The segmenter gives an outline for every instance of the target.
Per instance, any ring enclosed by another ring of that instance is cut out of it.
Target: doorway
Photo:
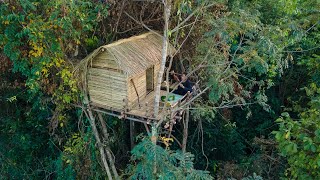
[[[147,94],[153,91],[154,89],[154,66],[151,67],[146,70],[146,90]]]

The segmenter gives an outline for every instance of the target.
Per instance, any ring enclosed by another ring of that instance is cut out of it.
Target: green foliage
[[[243,1],[235,0],[227,3],[229,12],[222,11],[216,14],[208,9],[203,17],[202,26],[198,28],[204,35],[197,44],[197,54],[194,59],[193,66],[196,67],[200,64],[206,68],[199,75],[207,83],[202,85],[212,87],[208,97],[211,102],[215,105],[218,103],[223,105],[228,103],[236,104],[259,103],[266,110],[270,110],[266,103],[268,99],[265,93],[267,89],[274,85],[274,81],[283,73],[293,59],[292,53],[286,53],[286,50],[291,48],[301,42],[306,35],[306,29],[310,26],[317,22],[315,18],[318,11],[314,8],[320,5],[314,1],[290,3],[289,1],[274,1],[270,2],[260,1]],[[303,22],[302,17],[307,17],[307,22]]]
[[[144,138],[132,151],[132,159],[131,157],[132,164],[128,166],[127,171],[128,176],[129,174],[129,179],[160,179],[164,180],[171,179],[213,179],[207,171],[194,170],[193,164],[194,156],[190,153],[183,153],[179,151],[173,152],[175,151],[167,150],[159,146],[152,143],[148,138]]]
[[[25,84],[30,97],[30,101],[34,101],[33,98],[47,94],[51,96],[57,111],[63,111],[71,101],[75,101],[78,95],[78,91],[76,86],[76,82],[73,78],[68,60],[71,56],[78,56],[80,41],[86,41],[86,38],[95,32],[94,28],[101,20],[107,16],[107,5],[104,3],[97,3],[81,1],[59,1],[55,2],[51,1],[33,1],[25,0],[5,3],[1,3],[1,15],[0,36],[1,42],[0,49],[13,63],[13,71],[20,73],[27,78]]]
[[[213,165],[217,161],[240,160],[246,152],[244,152],[245,146],[245,142],[237,131],[238,131],[236,124],[224,119],[219,116],[213,118],[210,111],[207,112],[196,110],[192,112],[192,117],[195,122],[191,122],[191,127],[197,126],[197,130],[190,132],[191,134],[189,148],[196,157],[196,163],[198,167],[206,167],[206,161],[201,151],[202,147],[206,150],[205,152],[206,156],[210,157],[209,161],[210,167],[209,165],[209,170],[215,170]],[[203,137],[204,141],[201,140]]]
[[[206,124],[203,128],[205,136],[205,149],[221,148],[229,146],[224,144],[220,146],[216,145],[213,139],[219,138],[229,142],[229,138],[226,138],[222,130],[225,126],[216,126],[220,114],[223,121],[230,122],[224,124],[232,124],[234,128],[230,128],[230,134],[235,131],[242,136],[232,135],[230,142],[243,142],[243,146],[236,149],[239,153],[233,153],[233,149],[229,147],[231,157],[244,160],[246,154],[242,152],[249,149],[248,155],[255,157],[252,153],[260,154],[250,149],[258,148],[252,144],[253,137],[268,137],[270,132],[278,127],[274,125],[274,120],[278,117],[282,106],[292,102],[289,98],[300,98],[296,94],[301,86],[293,79],[286,78],[302,78],[313,77],[316,82],[319,71],[314,68],[309,70],[313,75],[306,74],[307,70],[303,67],[291,66],[290,77],[285,69],[293,64],[295,60],[307,55],[305,63],[312,63],[313,67],[317,66],[317,59],[315,55],[310,56],[309,51],[314,52],[318,47],[318,27],[319,3],[315,1],[253,1],[241,1],[237,0],[228,2],[228,12],[223,11],[215,14],[208,10],[199,28],[204,35],[198,41],[196,55],[193,59],[195,69],[200,63],[203,68],[198,75],[204,83],[201,88],[211,87],[210,93],[202,96],[195,107],[194,118],[211,122],[215,127]],[[231,115],[226,116],[224,111],[228,108],[232,108]],[[206,151],[208,157],[215,157],[216,153]],[[201,155],[198,146],[193,153]],[[196,162],[206,162],[202,159]],[[305,95],[301,104],[306,100]],[[233,108],[239,104],[240,108]],[[239,158],[240,153],[243,157]],[[297,52],[302,54],[293,54]],[[280,77],[284,74],[284,78]]]
[[[96,28],[108,14],[108,6],[106,2],[86,1],[77,1],[20,0],[16,1],[5,1],[0,3],[0,54],[1,58],[0,69],[0,141],[1,148],[0,152],[1,166],[0,179],[37,179],[53,177],[56,172],[55,160],[60,156],[60,150],[64,149],[63,145],[76,130],[78,117],[70,104],[78,100],[79,94],[76,84],[77,83],[72,74],[72,64],[70,59],[80,56],[84,56],[85,48],[82,44],[98,32]],[[78,172],[71,166],[65,165],[61,178],[70,177]],[[80,140],[70,144],[75,149],[81,145]],[[97,40],[89,44],[91,48],[99,45]],[[56,163],[61,165],[62,158]],[[4,74],[1,68],[5,69]],[[84,154],[79,152],[79,156]],[[93,171],[98,173],[101,171]]]
[[[287,158],[289,167],[286,172],[286,176],[290,178],[299,179],[316,179],[320,178],[320,159],[319,155],[320,149],[320,124],[318,116],[319,113],[318,108],[312,107],[307,111],[301,113],[300,117],[301,119],[296,120],[292,119],[289,115],[284,113],[282,117],[277,120],[280,126],[279,131],[275,131],[275,135],[276,139],[279,143],[279,148],[282,154]]]
[[[285,114],[278,121],[280,129],[276,133],[279,149],[288,161],[287,178],[319,179],[319,124],[318,120],[320,76],[319,72],[319,1],[315,0],[249,0],[221,0],[217,1],[199,0],[178,0],[173,2],[173,23],[182,21],[191,14],[195,13],[193,17],[176,32],[170,32],[171,37],[178,34],[175,42],[181,42],[184,38],[189,37],[180,51],[182,57],[190,60],[186,66],[188,70],[199,69],[196,73],[202,90],[208,87],[208,93],[204,93],[194,103],[189,127],[188,148],[193,154],[167,150],[153,144],[146,138],[132,151],[132,163],[128,166],[126,175],[132,179],[213,179],[206,171],[198,171],[194,168],[204,169],[209,162],[208,170],[215,173],[226,170],[226,174],[235,170],[223,164],[233,164],[238,171],[246,172],[234,177],[248,179],[259,179],[266,174],[269,179],[277,179],[278,168],[270,177],[267,167],[280,167],[281,159],[271,160],[275,158],[274,143],[270,140],[262,148],[253,142],[258,137],[268,137],[269,133],[277,127],[274,122],[283,107],[290,113],[290,117]],[[101,170],[100,161],[90,129],[85,129],[88,123],[77,118],[83,116],[73,110],[71,104],[80,98],[75,79],[72,74],[74,59],[81,59],[98,46],[107,42],[109,28],[120,36],[126,36],[139,33],[141,29],[121,14],[123,7],[134,17],[139,17],[155,29],[162,30],[162,7],[155,11],[145,8],[151,2],[132,3],[128,1],[77,1],[18,0],[0,2],[0,179],[73,179],[90,178],[103,179],[105,174]],[[120,167],[125,165],[128,150],[126,138],[127,129],[126,122],[108,119],[107,124],[111,132],[107,144],[118,151],[114,154],[122,160]],[[174,136],[180,139],[179,129],[175,129]],[[158,19],[143,19],[151,14]],[[112,13],[108,20],[109,6]],[[222,177],[232,177],[230,174]]]
[[[315,16],[319,15],[319,2],[313,1],[298,2],[307,7],[302,9],[300,5],[295,7],[297,11],[295,20],[300,23],[299,27],[302,28],[307,29],[302,37],[298,40],[301,42],[290,47],[294,49],[293,53],[297,53],[293,56],[297,59],[297,69],[303,69],[304,74],[298,74],[303,77],[303,84],[295,85],[297,86],[296,90],[297,94],[292,94],[289,100],[291,100],[291,104],[277,121],[279,125],[279,130],[274,132],[275,137],[279,144],[279,149],[284,157],[286,157],[288,164],[285,174],[286,177],[292,179],[319,179],[320,165],[319,149],[320,145],[319,131],[320,127],[319,114],[319,100],[320,94],[319,85],[319,51],[317,45],[320,41],[318,20]],[[294,73],[300,73],[298,71]]]
[[[305,108],[298,105],[294,106],[293,110],[299,113],[298,119],[291,118],[288,113],[283,113],[281,117],[277,121],[279,124],[279,130],[274,132],[275,137],[279,144],[279,148],[283,156],[287,157],[288,163],[288,168],[285,174],[288,178],[303,179],[318,179],[320,176],[320,159],[319,155],[320,149],[320,134],[319,107],[320,89],[318,85],[318,71],[310,71],[310,84],[305,88],[306,94],[310,99],[308,104]],[[319,68],[318,65],[319,56],[314,55],[308,58],[304,57],[302,65],[303,64],[310,70]]]
[[[22,179],[24,178],[33,179],[37,177],[44,177],[52,172],[51,169],[51,160],[58,156],[58,153],[53,143],[49,141],[49,135],[46,127],[48,123],[44,119],[48,115],[47,109],[41,109],[43,110],[36,109],[29,111],[28,117],[24,112],[25,108],[31,108],[26,102],[26,100],[20,97],[17,102],[11,102],[1,103],[1,107],[6,107],[9,109],[0,109],[0,156],[1,162],[0,179]]]
[[[73,180],[77,179],[74,177],[76,176],[74,171],[71,165],[70,164],[66,165],[67,166],[63,168],[63,162],[60,156],[56,162],[56,164],[55,162],[57,172],[56,175],[57,177],[55,178],[59,180],[68,179]]]
[[[208,86],[211,87],[208,98],[212,105],[226,108],[236,106],[243,106],[247,104],[260,104],[265,110],[269,111],[268,98],[265,93],[270,87],[274,85],[274,78],[282,74],[284,69],[287,67],[288,59],[282,52],[287,46],[286,42],[289,37],[288,30],[280,26],[264,23],[261,20],[261,12],[258,11],[259,5],[255,3],[243,2],[236,1],[229,4],[229,12],[221,12],[219,18],[215,18],[217,15],[209,11],[204,15],[202,24],[205,28],[199,28],[204,35],[197,45],[197,48],[193,66],[196,68],[200,64],[205,67],[199,75],[205,82],[202,89]]]
[[[249,176],[242,179],[243,180],[262,180],[264,179],[260,176],[259,176],[255,173],[251,176]]]
[[[105,175],[105,174],[100,167],[99,163],[100,159],[99,154],[95,146],[96,141],[95,141],[90,128],[88,131],[82,134],[76,133],[71,136],[70,137],[64,146],[63,151],[58,159],[55,163],[55,166],[57,170],[56,178],[59,179],[102,179]]]

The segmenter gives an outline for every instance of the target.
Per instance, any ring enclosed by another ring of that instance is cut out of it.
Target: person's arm
[[[180,81],[179,77],[175,74],[173,74],[173,77],[176,82],[180,82]]]

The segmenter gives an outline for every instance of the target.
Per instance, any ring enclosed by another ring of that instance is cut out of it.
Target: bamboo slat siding
[[[124,106],[123,99],[127,99],[127,90],[126,86],[127,86],[126,78],[122,73],[109,70],[94,68],[89,68],[88,73],[88,88],[90,99],[93,102],[98,104],[105,105],[116,108],[120,109]]]
[[[103,52],[99,54],[95,57],[94,56],[94,61],[92,63],[92,67],[107,68],[114,69],[118,69],[120,70],[119,66],[116,60],[113,56],[108,53]]]
[[[146,74],[147,73],[143,72],[136,76],[137,77],[132,78],[135,86],[138,92],[140,101],[144,99],[146,95]],[[129,105],[131,108],[134,104],[138,103],[138,98],[137,96],[133,85],[132,82],[131,83],[130,80],[126,83],[128,83],[128,99]]]
[[[154,67],[154,89],[155,89],[157,84],[158,78],[158,74],[160,70],[160,62],[158,65],[157,63]]]

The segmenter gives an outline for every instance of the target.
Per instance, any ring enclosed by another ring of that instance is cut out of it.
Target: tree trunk
[[[171,1],[173,0],[163,0],[164,8],[164,18],[165,24],[164,26],[162,50],[162,55],[159,73],[158,72],[158,77],[155,92],[154,111],[154,117],[158,117],[159,112],[160,92],[161,85],[165,67],[167,54],[169,53],[167,52],[168,46],[168,35],[169,25],[169,21],[171,10]],[[157,124],[153,124],[152,127],[151,136],[151,140],[156,147],[157,137],[157,130],[163,119]],[[157,171],[157,165],[155,160],[153,169],[154,175]],[[156,154],[154,158],[156,159]]]
[[[119,179],[119,176],[116,169],[113,156],[112,157],[111,150],[107,147],[104,148],[106,153],[109,160],[110,165],[113,173],[115,177],[115,179]],[[104,139],[107,140],[109,136],[108,134],[106,125],[101,113],[98,112],[98,117],[102,128]]]
[[[186,151],[187,141],[188,135],[188,131],[189,115],[189,105],[186,110],[186,112],[185,116],[183,120],[184,129],[183,130],[183,135],[182,148],[182,152],[185,153]]]
[[[153,125],[152,123],[151,132],[151,140],[155,147],[156,145],[157,147],[157,138],[158,136],[157,127],[155,123]],[[157,166],[156,155],[155,153],[154,160],[153,169],[153,173],[156,174],[157,170]]]
[[[110,170],[110,169],[107,162],[105,152],[99,136],[99,134],[95,123],[95,119],[92,113],[91,109],[88,108],[87,111],[88,118],[93,132],[98,145],[98,147],[101,157],[105,170],[106,170],[107,174],[109,180],[112,180],[112,176]]]
[[[114,159],[112,153],[111,155],[111,150],[107,147],[105,147],[105,151],[108,157],[110,165],[111,165],[111,168],[116,180],[119,180],[120,179],[114,164]]]
[[[162,57],[161,61],[160,70],[158,74],[157,85],[155,91],[155,97],[154,112],[154,116],[157,117],[159,113],[160,92],[161,85],[165,67],[167,54],[168,42],[168,37],[169,21],[171,10],[171,0],[167,0],[165,1],[164,2],[164,19],[165,23],[164,28],[163,42],[162,47]]]
[[[107,128],[102,115],[100,112],[97,112],[98,116],[102,129],[103,135],[106,140],[108,139],[108,135]]]

